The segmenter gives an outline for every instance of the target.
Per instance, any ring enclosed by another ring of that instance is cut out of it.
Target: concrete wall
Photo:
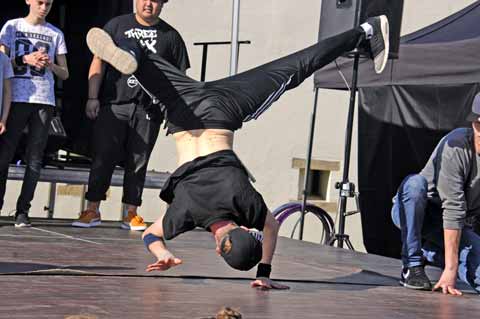
[[[302,86],[285,94],[257,121],[248,122],[236,135],[235,148],[240,157],[259,181],[254,185],[263,195],[271,210],[296,197],[298,192],[298,170],[291,168],[292,157],[305,158],[311,109],[313,102],[313,80],[309,79]],[[240,40],[251,40],[253,44],[242,46],[240,52],[239,71],[245,70],[307,46],[315,42],[318,34],[321,0],[288,1],[284,0],[241,0]],[[232,1],[222,0],[174,0],[165,5],[162,17],[178,29],[184,37],[190,54],[192,67],[188,73],[195,78],[200,78],[201,47],[193,46],[193,42],[212,41],[230,41]],[[314,155],[317,159],[343,161],[343,147],[348,104],[348,93],[326,90],[320,90]],[[402,34],[409,33],[428,25],[474,2],[473,0],[405,0]],[[173,141],[161,133],[150,162],[150,169],[174,171],[175,167],[175,152]],[[229,75],[229,46],[210,48],[206,80],[213,80]],[[151,222],[165,211],[165,206],[158,197],[158,191],[145,190],[144,204],[139,212]],[[78,213],[81,205],[79,197],[62,195],[57,198],[56,217],[74,218]],[[103,218],[119,220],[121,189],[113,188],[107,202],[102,205]],[[347,218],[347,231],[357,249],[363,250],[360,215]],[[42,210],[48,199],[48,185],[40,185],[32,205],[32,216],[46,216]],[[19,182],[9,182],[3,215],[14,209],[16,197],[19,190]],[[356,183],[357,169],[356,153],[357,155],[356,136],[354,132],[351,165],[351,180]],[[306,237],[314,242],[319,240],[318,226],[314,220],[307,224]],[[337,198],[337,192],[330,188],[328,196],[334,202]],[[340,181],[341,173],[332,175],[332,181]],[[286,227],[281,233],[288,234]]]

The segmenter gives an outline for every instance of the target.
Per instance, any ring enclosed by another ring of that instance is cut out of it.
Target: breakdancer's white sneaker
[[[387,63],[389,52],[389,23],[387,17],[384,15],[368,18],[365,24],[360,25],[365,31],[372,60],[373,58],[375,72],[378,74],[382,73]]]
[[[132,54],[116,45],[108,33],[99,28],[91,28],[87,34],[86,41],[91,52],[102,60],[108,63],[120,72],[124,74],[131,74],[135,72],[138,66],[138,64],[135,58]]]

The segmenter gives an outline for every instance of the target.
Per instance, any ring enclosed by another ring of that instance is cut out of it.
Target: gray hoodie
[[[443,224],[445,229],[462,229],[465,224],[465,219],[480,214],[480,178],[479,174],[480,160],[480,156],[475,153],[473,142],[473,128],[459,128],[452,131],[444,137],[439,143],[432,154],[426,165],[420,174],[426,178],[428,182],[428,198],[442,207],[443,211]]]

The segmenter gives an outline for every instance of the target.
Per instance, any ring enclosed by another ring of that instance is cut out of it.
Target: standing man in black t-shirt
[[[134,75],[123,75],[105,63],[99,57],[94,57],[89,70],[89,82],[88,101],[86,105],[86,113],[88,118],[96,120],[93,136],[93,158],[86,197],[88,201],[87,208],[72,225],[79,227],[93,227],[102,223],[99,208],[101,200],[105,200],[115,166],[124,159],[125,170],[122,202],[126,208],[123,215],[122,229],[144,230],[146,225],[137,213],[137,209],[141,204],[141,200],[149,158],[157,138],[163,117],[158,106],[152,107],[153,102],[149,93],[143,89]],[[135,0],[136,13],[115,17],[105,25],[104,30],[118,43],[135,40],[148,51],[165,59],[184,72],[190,67],[187,51],[183,39],[177,31],[158,16],[167,0]]]

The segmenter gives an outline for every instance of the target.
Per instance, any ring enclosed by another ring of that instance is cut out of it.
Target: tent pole
[[[354,53],[354,59],[352,79],[352,85],[350,93],[350,97],[346,131],[344,153],[344,162],[342,180],[341,182],[337,182],[335,186],[339,191],[338,222],[338,231],[330,240],[328,244],[333,246],[336,240],[338,248],[343,248],[344,244],[345,243],[349,249],[354,250],[353,246],[350,241],[349,235],[345,234],[345,218],[349,215],[359,212],[359,208],[353,212],[347,212],[347,199],[350,197],[354,197],[357,199],[356,203],[358,204],[358,198],[355,192],[355,184],[349,181],[349,172],[353,126],[358,79],[358,75],[360,56],[360,54],[357,49]],[[362,0],[359,0],[356,7],[355,26],[359,26],[361,18],[361,9],[363,6]]]
[[[310,178],[311,172],[310,172],[313,144],[315,130],[316,114],[318,102],[318,95],[319,89],[315,87],[314,104],[313,109],[311,117],[310,130],[309,140],[308,144],[306,160],[305,171],[305,175],[304,186],[302,194],[301,217],[300,221],[299,240],[303,240],[304,228],[306,210],[308,193],[308,187],[310,183]]]
[[[343,173],[341,182],[337,182],[335,186],[339,191],[339,198],[340,200],[338,212],[338,232],[330,240],[329,244],[332,245],[337,241],[338,247],[342,249],[345,242],[349,249],[353,250],[353,246],[349,239],[349,235],[345,234],[345,220],[348,214],[346,210],[348,197],[355,197],[355,184],[349,181],[349,171],[353,126],[358,78],[358,72],[360,55],[357,51],[354,56],[354,61],[352,83],[350,94],[350,100],[349,107],[345,140]]]
[[[238,67],[239,37],[239,31],[240,9],[240,0],[233,0],[232,26],[231,35],[231,48],[230,71],[230,75],[234,75],[238,72]]]

